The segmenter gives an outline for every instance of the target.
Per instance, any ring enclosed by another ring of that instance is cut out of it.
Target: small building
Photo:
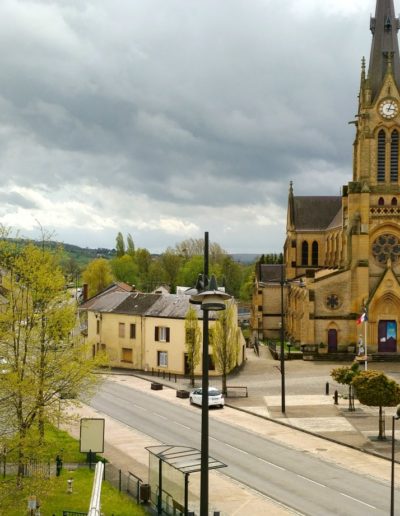
[[[93,357],[100,351],[106,351],[111,367],[148,371],[155,370],[163,370],[178,374],[188,374],[187,356],[185,346],[185,318],[190,306],[198,312],[200,333],[202,329],[202,311],[200,307],[189,303],[189,296],[185,295],[133,292],[113,286],[80,305],[80,311],[87,314],[87,341],[91,344]],[[240,346],[237,362],[238,366],[244,361],[245,341],[240,330]],[[212,348],[210,344],[210,375],[220,374],[215,369],[212,358]],[[215,324],[216,314],[210,311],[209,320],[210,329]],[[200,362],[194,374],[201,375],[202,366]]]

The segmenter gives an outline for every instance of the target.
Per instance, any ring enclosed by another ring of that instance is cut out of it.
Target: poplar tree
[[[194,386],[194,372],[196,367],[200,362],[200,344],[201,334],[200,329],[198,323],[198,319],[196,310],[191,306],[190,306],[186,314],[185,321],[185,343],[187,354],[187,361],[191,383],[192,386]]]
[[[222,379],[222,390],[223,394],[227,395],[227,375],[237,364],[240,344],[239,340],[240,330],[237,326],[236,319],[236,313],[234,301],[229,301],[226,305],[226,309],[219,312],[214,326],[211,331],[211,341],[213,352],[213,357],[216,368],[221,373]]]

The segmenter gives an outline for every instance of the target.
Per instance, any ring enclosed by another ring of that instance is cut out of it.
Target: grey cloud
[[[285,206],[288,181],[293,179],[301,190],[330,194],[337,192],[341,182],[351,179],[351,157],[354,128],[347,125],[356,111],[361,56],[370,50],[369,14],[374,2],[356,16],[328,16],[323,9],[302,17],[292,15],[293,0],[281,0],[278,14],[270,2],[235,0],[230,2],[171,0],[116,0],[109,2],[94,0],[68,1],[56,0],[19,2],[8,0],[0,6],[0,44],[8,50],[0,55],[0,108],[0,153],[0,177],[4,178],[10,169],[15,184],[54,190],[66,185],[97,185],[148,197],[157,206],[161,201],[182,208],[182,215],[207,203],[211,206],[243,206],[265,202],[268,197]],[[317,163],[330,180],[304,185],[304,179]]]

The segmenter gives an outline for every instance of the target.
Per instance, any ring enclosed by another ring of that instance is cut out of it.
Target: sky
[[[135,0],[0,0],[0,223],[29,238],[39,237],[41,227],[57,241],[87,247],[115,248],[116,233],[131,234],[136,246],[158,253],[188,238],[201,238],[207,230],[212,240],[231,253],[255,253],[278,252],[283,245],[289,182],[293,181],[295,195],[340,195],[340,187],[352,179],[352,145],[356,130],[349,123],[356,113],[362,56],[369,58],[371,39],[368,20],[375,11],[375,0]]]

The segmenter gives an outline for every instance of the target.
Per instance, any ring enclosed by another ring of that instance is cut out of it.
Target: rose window
[[[398,262],[400,257],[400,243],[399,239],[395,236],[390,234],[383,234],[378,237],[374,242],[372,246],[372,253],[375,259],[381,264],[386,264],[389,258],[390,258],[392,262]]]

